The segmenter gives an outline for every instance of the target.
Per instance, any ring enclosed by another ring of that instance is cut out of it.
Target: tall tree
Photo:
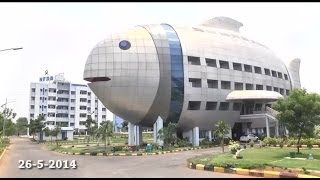
[[[214,134],[220,139],[220,143],[222,150],[223,153],[224,151],[224,138],[225,138],[228,133],[229,135],[230,128],[228,124],[221,120],[216,124],[215,123],[215,127]]]
[[[91,116],[89,116],[86,120],[85,125],[87,129],[87,131],[86,129],[88,135],[89,135],[87,143],[88,142],[89,144],[90,138],[93,134],[94,130],[93,126],[96,124],[96,121],[91,118]]]
[[[61,132],[61,128],[59,126],[55,126],[55,128],[50,131],[50,135],[53,136],[55,136],[56,138],[56,144],[58,147],[58,138],[57,137],[59,133]]]
[[[17,119],[16,124],[16,132],[18,135],[25,134],[27,133],[28,121],[26,117],[21,117]]]
[[[122,131],[128,131],[128,121],[124,121],[121,123],[122,127]]]
[[[314,130],[316,125],[320,124],[320,95],[315,93],[309,93],[304,89],[294,89],[288,97],[278,99],[271,107],[278,111],[277,119],[285,125],[289,132],[289,135],[298,137],[297,146],[297,151],[299,154],[299,150],[301,137],[312,137],[314,134]]]
[[[14,134],[15,129],[15,125],[12,121],[12,119],[14,119],[16,115],[16,113],[13,113],[13,109],[8,108],[4,108],[2,112],[1,114],[0,112],[0,129],[1,135],[4,135],[9,136]],[[3,133],[3,126],[5,131]]]
[[[100,124],[99,131],[100,135],[102,140],[104,141],[105,149],[105,150],[107,149],[107,145],[110,145],[112,136],[113,136],[113,125],[111,121],[104,121]]]
[[[170,146],[174,145],[174,142],[175,144],[177,138],[176,137],[176,123],[174,123],[170,122],[166,127],[164,127],[158,131],[158,136],[156,137],[164,142],[164,146]]]

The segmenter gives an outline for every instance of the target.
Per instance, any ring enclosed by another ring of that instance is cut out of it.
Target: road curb
[[[93,154],[89,153],[73,153],[59,150],[55,152],[58,152],[63,154],[74,155],[78,155],[95,156],[140,156],[153,155],[157,155],[171,153],[179,152],[188,151],[194,150],[207,149],[215,147],[215,146],[211,147],[201,147],[185,148],[173,150],[167,151],[158,152],[146,153],[136,153],[138,152],[132,153],[106,153],[108,154],[102,153]]]
[[[1,160],[7,150],[7,147],[5,147],[0,156],[0,160]]]
[[[275,178],[320,178],[319,176],[314,176],[306,174],[302,174],[286,172],[273,171],[267,170],[250,169],[234,168],[227,168],[210,165],[188,163],[187,166],[188,168],[198,170],[210,171],[214,172],[225,173],[241,175],[252,176],[256,177]]]

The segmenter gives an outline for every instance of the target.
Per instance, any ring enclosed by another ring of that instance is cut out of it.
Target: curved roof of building
[[[227,96],[226,100],[230,101],[235,100],[272,100],[274,101],[278,99],[283,97],[282,95],[277,92],[273,91],[259,90],[237,90],[230,92]]]

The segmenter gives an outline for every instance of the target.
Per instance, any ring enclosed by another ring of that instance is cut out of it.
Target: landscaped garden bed
[[[291,148],[272,148],[268,147],[262,148],[255,147],[253,148],[248,148],[241,151],[242,159],[236,159],[233,154],[229,152],[216,155],[205,155],[189,159],[188,162],[194,164],[203,164],[207,166],[213,166],[233,168],[254,169],[271,169],[281,171],[292,169],[289,171],[299,170],[307,174],[311,170],[315,170],[320,171],[320,151],[313,149],[300,149],[301,154],[295,154],[295,158],[290,158],[290,152],[295,152],[295,149]],[[313,160],[308,159],[310,154],[312,154]]]

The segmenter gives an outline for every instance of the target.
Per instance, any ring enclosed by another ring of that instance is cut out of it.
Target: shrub
[[[114,146],[113,149],[115,151],[122,151],[123,150],[123,146]]]
[[[232,140],[229,142],[229,146],[228,146],[232,154],[236,154],[237,150],[240,148],[241,150],[240,144],[237,142]]]
[[[206,138],[202,140],[199,144],[201,146],[208,146],[212,145],[212,143],[207,136]],[[185,142],[186,144],[185,145],[189,144],[187,143],[189,142]],[[181,146],[184,147],[186,146]]]
[[[253,147],[254,145],[254,141],[252,140],[251,139],[249,143],[250,147]]]
[[[178,147],[188,147],[193,145],[190,143],[189,142],[186,138],[184,139],[182,139],[178,138],[177,141],[177,143],[176,143]],[[204,140],[200,142],[200,145],[204,145],[202,144],[207,142],[203,142]]]

